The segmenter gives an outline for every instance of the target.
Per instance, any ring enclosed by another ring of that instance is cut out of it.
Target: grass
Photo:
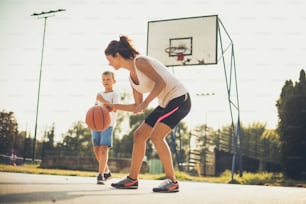
[[[90,177],[92,176],[96,176],[96,174],[95,172],[85,171],[65,170],[61,169],[46,169],[40,168],[38,164],[27,164],[15,166],[9,165],[0,164],[0,171],[3,172],[7,172],[24,173],[41,174],[56,175],[75,176],[86,176]]]
[[[178,180],[183,181],[207,182],[216,183],[234,183],[248,185],[255,185],[278,186],[302,187],[306,188],[306,181],[297,181],[286,178],[280,173],[267,173],[269,172],[254,173],[244,172],[242,178],[238,175],[234,174],[234,182],[231,181],[231,171],[226,171],[218,177],[196,176],[190,176],[189,174],[182,172],[177,172],[175,173]],[[74,176],[95,177],[97,173],[90,171],[64,170],[62,169],[46,169],[40,168],[38,164],[25,164],[20,166],[16,166],[0,164],[0,172],[10,172],[23,173],[42,174],[55,175]],[[164,179],[166,175],[162,174],[140,174],[139,178],[142,179],[155,180]],[[114,177],[118,178],[122,177],[126,175],[126,173],[113,173]]]

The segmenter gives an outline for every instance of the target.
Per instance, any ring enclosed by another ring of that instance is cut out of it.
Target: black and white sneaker
[[[107,181],[111,179],[112,177],[112,175],[110,171],[108,172],[110,173],[104,173],[104,180]]]
[[[104,177],[100,174],[98,174],[97,179],[97,184],[103,184],[101,185],[106,184],[104,183],[105,181]]]

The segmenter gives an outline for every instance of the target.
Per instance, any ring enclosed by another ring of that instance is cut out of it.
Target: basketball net
[[[183,61],[184,59],[184,54],[181,52],[177,54],[177,61]]]

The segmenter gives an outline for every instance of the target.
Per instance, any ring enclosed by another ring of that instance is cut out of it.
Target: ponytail
[[[118,53],[125,59],[131,59],[136,58],[134,57],[140,53],[134,48],[134,47],[132,44],[132,40],[130,40],[127,36],[121,35],[119,41],[114,40],[110,42],[108,46],[105,50],[105,55],[110,55],[114,57],[115,57],[116,53]]]

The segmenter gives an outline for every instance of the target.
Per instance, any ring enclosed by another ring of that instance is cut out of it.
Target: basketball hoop
[[[177,61],[183,61],[184,59],[185,54],[184,54],[187,50],[187,48],[183,46],[179,46],[177,47],[169,47],[165,49],[165,52],[169,54],[169,57],[176,57]]]

